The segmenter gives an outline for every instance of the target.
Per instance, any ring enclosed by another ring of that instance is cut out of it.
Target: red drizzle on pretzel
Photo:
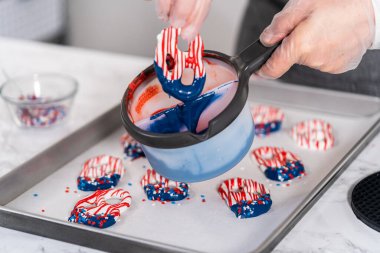
[[[312,120],[303,121],[295,125],[292,129],[292,134],[291,132],[293,138],[297,143],[300,147],[305,148],[312,150],[326,150],[334,146],[334,137],[332,131],[332,126],[328,123],[322,120],[316,119]]]
[[[284,113],[278,108],[272,106],[258,105],[259,106],[254,106],[252,110],[253,119],[255,124],[267,124],[273,122],[279,121],[283,121],[284,117]]]
[[[256,200],[260,204],[262,196],[266,194],[269,194],[269,190],[262,184],[255,181],[251,179],[244,179],[237,177],[238,178],[233,178],[226,180],[219,186],[218,191],[220,195],[225,202],[230,207],[236,204],[240,204],[243,201],[250,203]]]
[[[70,215],[69,221],[97,227],[104,228],[115,224],[123,212],[129,208],[131,204],[131,196],[128,191],[121,189],[109,189],[105,190],[98,190],[94,193],[78,201]],[[116,204],[111,204],[107,203],[107,200],[116,198],[120,200],[120,202]]]
[[[111,156],[107,155],[100,155],[98,156],[90,159],[86,161],[83,165],[82,170],[80,174],[80,177],[88,178],[89,179],[94,180],[92,179],[103,177],[107,175],[117,174],[121,177],[122,177],[124,169],[123,167],[122,160],[116,157]]]
[[[281,148],[275,147],[271,147],[263,146],[252,151],[252,154],[260,165],[266,167],[281,167],[285,165],[287,161],[296,161],[300,160],[296,155],[291,152],[285,150]]]
[[[180,182],[174,181],[164,177],[157,173],[155,170],[147,169],[147,171],[146,173],[141,180],[140,183],[142,187],[146,186],[149,184],[154,185],[158,185],[161,187],[168,187],[173,188],[178,187],[180,186]]]

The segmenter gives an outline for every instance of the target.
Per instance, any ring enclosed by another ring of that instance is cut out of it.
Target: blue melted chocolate
[[[188,195],[188,185],[185,183],[180,183],[180,187],[171,188],[169,187],[157,187],[157,185],[149,184],[144,187],[144,190],[149,200],[170,201],[178,201],[183,199],[187,197]]]
[[[273,121],[275,122],[271,122],[264,124],[255,124],[255,135],[260,136],[265,136],[270,134],[270,133],[279,131],[281,129],[282,121]]]
[[[235,213],[236,217],[241,219],[255,217],[265,213],[268,212],[271,207],[272,203],[272,201],[269,194],[264,194],[256,201],[242,201],[236,204],[231,206],[230,209]]]
[[[161,84],[164,91],[168,94],[183,102],[195,100],[202,92],[206,79],[206,75],[198,78],[194,78],[192,85],[183,85],[181,79],[173,80],[169,80],[164,76],[163,69],[158,66],[156,62],[154,62],[154,66],[156,74]]]
[[[88,178],[82,177],[78,177],[77,180],[78,189],[82,190],[83,191],[92,191],[108,189],[117,185],[120,179],[120,175],[118,174],[114,174],[109,177],[110,176],[105,176],[92,180]]]
[[[177,106],[163,111],[156,114],[151,117],[152,123],[147,130],[152,132],[161,133],[174,133],[179,132],[184,126],[190,131],[194,133],[196,132],[196,128],[198,124],[199,119],[202,113],[208,106],[221,97],[221,95],[214,92],[208,92],[196,98],[196,99]]]
[[[267,167],[264,173],[267,178],[276,181],[284,182],[300,176],[305,173],[305,170],[303,164],[299,161],[287,161],[285,166],[279,167]]]
[[[68,221],[95,227],[102,228],[106,228],[111,226],[115,224],[116,222],[115,217],[111,215],[100,215],[102,214],[94,215],[90,215],[86,213],[85,209],[81,209],[79,210],[75,209],[71,212],[71,216],[68,219]]]
[[[151,119],[155,119],[163,115],[162,119],[156,120],[150,127],[149,131],[159,133],[174,133],[179,132],[183,126],[186,126],[187,130],[196,134],[196,129],[200,117],[203,111],[214,101],[219,97],[213,92],[207,93],[201,96],[202,91],[206,80],[206,75],[198,78],[194,78],[192,85],[183,85],[181,79],[173,80],[168,80],[164,75],[162,68],[158,66],[156,62],[154,62],[154,66],[157,77],[160,82],[163,89],[167,94],[183,102],[185,104],[171,108],[152,116]]]

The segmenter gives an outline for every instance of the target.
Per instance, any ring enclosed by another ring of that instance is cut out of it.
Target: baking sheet
[[[363,137],[379,118],[379,104],[377,100],[369,97],[330,92],[318,94],[319,90],[289,86],[281,86],[284,92],[276,93],[279,84],[275,82],[263,82],[254,88],[249,98],[251,105],[253,101],[259,101],[265,104],[274,104],[281,107],[285,113],[285,119],[282,130],[265,138],[256,138],[251,149],[265,145],[280,146],[299,155],[305,165],[307,176],[295,180],[288,186],[267,180],[249,154],[232,170],[209,181],[190,184],[190,199],[171,203],[154,202],[147,200],[139,182],[149,164],[144,158],[125,163],[126,171],[125,177],[118,186],[130,191],[133,198],[132,207],[121,216],[122,220],[114,226],[103,230],[91,228],[83,225],[73,225],[67,222],[71,209],[80,198],[88,194],[76,189],[76,178],[80,172],[82,163],[90,157],[101,154],[108,154],[122,157],[122,149],[118,140],[124,131],[120,128],[104,139],[8,203],[6,208],[37,217],[43,217],[53,221],[76,227],[95,233],[102,234],[128,240],[132,239],[166,249],[208,252],[242,252],[265,251],[274,246],[279,233],[283,233],[306,206],[340,170],[348,159],[347,154]],[[219,196],[216,189],[223,180],[235,176],[252,178],[264,184],[270,189],[273,202],[271,210],[266,214],[255,218],[238,220]],[[324,119],[333,125],[336,144],[334,148],[325,152],[311,151],[299,148],[289,135],[290,129],[296,122],[314,118]],[[325,105],[332,104],[324,101],[340,97],[340,102],[332,107]],[[284,96],[285,91],[291,95]],[[288,99],[295,102],[289,104]],[[114,251],[114,247],[108,249]],[[355,110],[350,108],[360,108]]]

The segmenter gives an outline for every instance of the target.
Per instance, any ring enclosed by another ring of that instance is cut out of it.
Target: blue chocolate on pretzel
[[[108,189],[116,186],[123,174],[124,168],[121,159],[112,156],[104,155],[100,155],[87,160],[82,166],[82,170],[80,174],[77,179],[77,183],[78,189],[85,191],[92,191]]]
[[[231,206],[230,207],[231,211],[237,216],[235,217],[242,219],[255,217],[265,213],[269,211],[271,207],[272,203],[272,201],[269,194],[265,194],[258,198],[258,200],[252,201],[247,201],[243,200],[240,202]]]
[[[141,181],[141,184],[149,200],[168,201],[178,201],[183,199],[188,196],[188,188],[189,190],[188,184],[181,182],[176,182],[168,179],[158,174],[156,171],[148,169]]]
[[[305,171],[304,166],[301,161],[297,160],[295,161],[286,161],[286,164],[280,167],[267,167],[264,172],[267,178],[276,181],[284,182],[298,177],[304,175]]]

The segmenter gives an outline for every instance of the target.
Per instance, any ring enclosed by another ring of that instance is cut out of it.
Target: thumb
[[[258,76],[268,79],[275,79],[280,77],[288,71],[294,64],[298,62],[300,52],[291,33],[289,36],[284,39],[279,47],[275,50],[271,56],[267,61],[260,69],[257,73]]]
[[[264,30],[260,36],[260,41],[265,45],[270,46],[275,44],[283,39],[293,31],[297,25],[305,19],[309,15],[311,10],[310,6],[313,1],[308,1],[290,0],[286,5],[283,10],[275,15],[270,25],[266,28]]]

